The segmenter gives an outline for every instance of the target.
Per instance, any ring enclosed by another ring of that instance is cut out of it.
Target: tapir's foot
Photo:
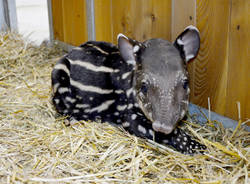
[[[170,145],[176,149],[178,151],[185,154],[189,154],[191,155],[197,153],[203,153],[206,148],[208,148],[204,145],[194,140],[182,130],[179,128],[175,128],[175,129],[171,134],[167,135],[166,135],[159,133],[156,134],[156,141],[160,143],[164,143],[165,144]]]

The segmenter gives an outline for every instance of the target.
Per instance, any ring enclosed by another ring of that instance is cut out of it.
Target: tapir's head
[[[187,110],[189,93],[190,91],[188,84],[188,74],[186,68],[186,64],[197,55],[200,43],[199,32],[194,26],[189,26],[177,37],[174,43],[160,39],[152,39],[142,43],[132,40],[121,34],[118,35],[118,45],[121,55],[125,61],[131,64],[134,64],[134,74],[133,85],[136,91],[136,100],[138,103],[140,108],[148,119],[152,122],[152,128],[156,131],[168,134],[175,128],[178,121],[183,118]]]

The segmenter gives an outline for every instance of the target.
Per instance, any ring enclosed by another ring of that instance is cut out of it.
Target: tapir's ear
[[[200,39],[199,32],[197,28],[191,25],[187,27],[186,27],[184,31],[177,37],[174,43],[174,46],[180,51],[181,55],[186,62],[187,62],[192,59],[195,58],[198,53],[200,45]]]
[[[136,53],[140,50],[140,46],[136,44],[138,43],[138,42],[131,39],[120,33],[117,37],[118,41],[118,46],[120,53],[122,57],[125,61],[133,61],[137,60],[135,58]]]

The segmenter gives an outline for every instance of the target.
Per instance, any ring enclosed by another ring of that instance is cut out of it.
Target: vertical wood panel
[[[54,35],[54,39],[57,40],[64,41],[64,37],[63,24],[63,20],[62,5],[62,1],[60,0],[51,0],[52,8],[53,24]]]
[[[171,0],[125,0],[107,0],[100,2],[100,0],[96,0],[95,3],[98,3],[95,5],[96,11],[96,24],[97,36],[98,40],[103,40],[102,36],[104,36],[104,40],[109,40],[114,43],[117,43],[116,38],[119,33],[122,33],[134,39],[142,41],[154,37],[159,37],[164,38],[170,40],[171,18]],[[100,32],[100,28],[104,27],[104,32]],[[110,24],[110,28],[106,28],[107,24]],[[111,15],[107,12],[110,8]]]
[[[200,105],[207,108],[207,100],[210,96],[212,110],[224,115],[225,109],[226,96],[227,82],[227,73],[228,65],[227,61],[228,57],[228,40],[229,32],[230,10],[230,0],[222,0],[218,1],[214,0],[206,1],[208,0],[197,0],[197,16],[196,18],[197,22],[197,26],[200,31],[201,41],[201,45],[198,57],[191,66],[192,67],[190,71],[192,77],[191,80],[191,101],[196,104]]]
[[[63,23],[64,37],[64,42],[65,42],[72,45],[78,45],[86,41],[87,41],[87,32],[86,25],[87,27],[86,20],[86,6],[85,1],[81,0],[70,0],[72,1],[66,0],[62,0]]]
[[[184,28],[190,25],[196,25],[196,0],[172,0],[172,15],[171,40],[174,41],[179,34],[184,30]]]
[[[241,104],[241,114],[244,121],[246,118],[250,118],[250,36],[249,32],[250,28],[250,0],[232,0],[232,8],[230,32],[229,62],[228,73],[228,85],[227,96],[226,111],[226,115],[232,118],[236,119],[238,118],[236,105],[236,101],[239,101]]]
[[[96,35],[96,40],[100,41],[104,41],[111,42],[113,41],[112,20],[111,16],[112,12],[111,5],[112,5],[111,0],[95,0],[95,17]]]

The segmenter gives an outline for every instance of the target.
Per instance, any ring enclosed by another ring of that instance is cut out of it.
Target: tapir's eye
[[[187,89],[189,83],[187,79],[186,78],[183,82],[183,88],[186,89]]]
[[[145,96],[147,94],[148,88],[147,84],[143,82],[140,90]]]

